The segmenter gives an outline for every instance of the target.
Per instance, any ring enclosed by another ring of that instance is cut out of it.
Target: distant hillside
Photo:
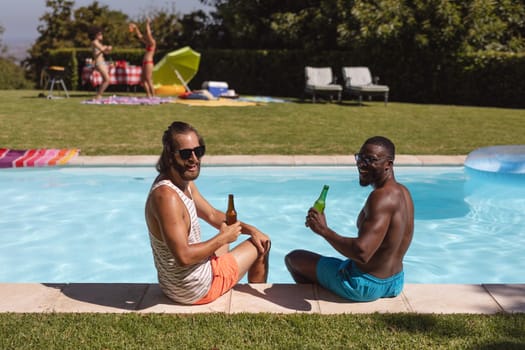
[[[7,48],[7,51],[6,56],[10,57],[14,57],[17,63],[18,63],[27,57],[28,55],[27,51],[29,50],[33,42],[29,41],[18,41],[16,42],[4,42],[4,44]]]

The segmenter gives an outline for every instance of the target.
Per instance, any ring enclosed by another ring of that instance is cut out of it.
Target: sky
[[[32,44],[38,36],[37,27],[40,23],[39,18],[50,9],[45,7],[46,0],[2,0],[0,14],[0,25],[4,28],[4,32],[2,36],[2,43],[8,46],[16,46]],[[118,10],[126,14],[132,18],[137,18],[142,14],[147,13],[149,9],[159,9],[166,8],[171,9],[174,3],[176,12],[184,14],[200,9],[209,10],[205,7],[197,0],[179,0],[175,1],[161,0],[98,0],[99,4],[108,6],[110,10]],[[74,0],[74,9],[92,4],[95,0]]]

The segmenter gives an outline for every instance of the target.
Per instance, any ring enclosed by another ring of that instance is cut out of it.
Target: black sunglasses
[[[182,160],[187,160],[192,156],[193,152],[197,158],[200,159],[205,153],[205,147],[204,145],[191,149],[182,149],[178,150],[180,156]]]
[[[378,161],[387,159],[389,160],[392,158],[388,157],[382,158],[378,158],[370,156],[366,156],[360,153],[356,153],[355,155],[354,153],[355,161],[358,162],[363,162],[367,165],[370,165]]]

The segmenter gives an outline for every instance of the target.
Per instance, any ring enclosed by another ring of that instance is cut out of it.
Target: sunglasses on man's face
[[[197,158],[200,159],[205,153],[205,147],[204,145],[191,149],[182,149],[178,150],[180,156],[182,160],[187,160],[192,156],[193,152]]]
[[[366,164],[366,165],[370,165],[375,163],[386,159],[390,160],[390,157],[380,158],[375,158],[377,157],[363,155],[362,153],[357,153],[354,155],[356,162],[362,162]]]

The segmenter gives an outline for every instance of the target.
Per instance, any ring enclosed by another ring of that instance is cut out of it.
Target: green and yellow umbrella
[[[156,87],[164,85],[183,85],[188,92],[190,90],[187,85],[197,72],[200,64],[200,54],[189,47],[183,47],[183,48],[173,51],[165,55],[153,68],[153,80]]]

